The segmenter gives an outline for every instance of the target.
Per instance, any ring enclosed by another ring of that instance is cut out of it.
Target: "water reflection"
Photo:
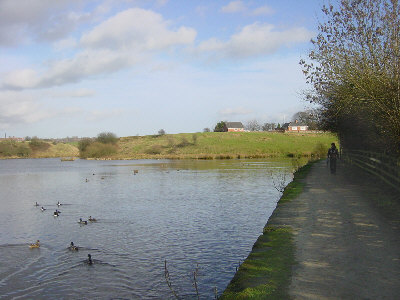
[[[85,298],[174,299],[164,279],[164,260],[168,261],[170,275],[177,292],[186,299],[194,296],[191,275],[198,263],[198,285],[201,296],[208,299],[213,297],[213,287],[222,292],[233,276],[238,262],[246,257],[280,197],[272,181],[273,174],[288,174],[285,180],[291,180],[292,160],[220,160],[204,161],[182,160],[94,161],[78,160],[71,162],[61,162],[57,159],[39,159],[35,160],[0,160],[0,225],[2,229],[0,237],[0,293],[6,299],[15,297],[48,299],[63,298]],[[79,218],[87,220],[91,215],[98,220],[83,226],[78,224]],[[96,262],[91,267],[83,263],[89,253]],[[28,244],[39,239],[42,247],[30,250]],[[71,241],[80,246],[79,251],[67,251]],[[59,217],[52,217],[55,209],[62,211]],[[47,207],[46,211],[40,211],[41,206]],[[39,203],[39,207],[34,206],[35,201]],[[64,204],[58,208],[57,202]]]

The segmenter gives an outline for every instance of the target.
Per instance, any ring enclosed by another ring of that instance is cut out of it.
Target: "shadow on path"
[[[315,163],[305,181],[306,187],[303,193],[297,198],[288,203],[283,203],[279,209],[273,215],[269,223],[279,225],[285,224],[292,226],[295,232],[296,258],[297,263],[294,267],[292,281],[290,287],[290,295],[295,299],[400,299],[400,243],[399,216],[388,220],[374,204],[374,191],[358,177],[357,173],[352,173],[344,167],[339,166],[336,176],[330,173],[324,162]]]

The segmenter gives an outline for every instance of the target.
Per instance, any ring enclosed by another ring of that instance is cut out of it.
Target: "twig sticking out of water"
[[[273,183],[274,187],[278,192],[283,193],[284,190],[286,186],[286,173],[283,173],[277,176],[273,176]]]
[[[180,299],[179,297],[173,288],[171,282],[168,269],[167,268],[167,260],[165,260],[165,278],[168,286],[171,291],[175,297],[175,298],[179,300]]]
[[[237,272],[241,265],[241,261],[239,259],[238,266],[236,268],[236,272]]]
[[[199,294],[197,282],[197,276],[199,269],[199,265],[197,264],[195,271],[193,273],[193,284],[196,292],[197,298],[198,300],[200,299]]]
[[[218,300],[219,298],[218,294],[218,290],[217,287],[214,287],[213,291],[214,289],[214,294],[215,300]]]

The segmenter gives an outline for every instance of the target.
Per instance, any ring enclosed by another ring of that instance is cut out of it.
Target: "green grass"
[[[115,151],[105,151],[87,158],[134,159],[156,159],[160,158],[181,159],[222,159],[245,158],[288,157],[314,157],[325,156],[331,142],[337,142],[337,137],[330,133],[292,133],[248,132],[240,133],[211,132],[207,133],[187,133],[143,136],[121,137],[115,147]],[[38,147],[31,147],[31,153],[23,154],[27,157],[66,157],[79,156],[77,143],[59,143],[55,144],[45,142]],[[0,150],[0,156],[14,156],[8,153],[16,153],[20,141],[12,148],[4,146],[3,155]],[[28,146],[30,142],[21,142]]]
[[[79,155],[77,147],[72,145],[61,143],[54,144],[49,142],[41,141],[41,143],[32,145],[28,142],[2,141],[0,144],[0,158],[40,158],[63,157],[75,157]]]
[[[314,162],[310,162],[307,164],[301,167],[295,172],[293,181],[288,184],[283,192],[282,196],[279,201],[280,204],[285,203],[290,201],[295,198],[303,192],[305,184],[302,179],[304,179],[308,173],[312,165],[315,161]]]
[[[286,288],[291,272],[291,268],[294,262],[294,250],[292,229],[288,227],[267,226],[264,231],[264,234],[260,236],[254,245],[252,251],[245,261],[241,265],[238,271],[224,292],[220,299],[268,299],[287,299]]]
[[[264,229],[262,234],[258,239],[254,245],[252,251],[240,267],[224,292],[220,299],[226,300],[235,299],[289,299],[288,291],[288,287],[290,283],[292,266],[295,264],[295,248],[293,240],[293,231],[291,227],[287,226],[267,225]],[[312,162],[296,170],[293,181],[286,187],[280,200],[278,206],[293,199],[303,191],[304,185],[302,181],[309,172]]]
[[[116,158],[188,158],[203,159],[226,158],[256,158],[284,156],[296,157],[305,156],[314,156],[326,155],[325,153],[329,147],[331,142],[337,142],[337,137],[329,133],[316,133],[312,134],[255,132],[237,133],[225,133],[209,132],[211,133],[179,134],[171,135],[130,137],[120,138],[118,152],[113,156]]]

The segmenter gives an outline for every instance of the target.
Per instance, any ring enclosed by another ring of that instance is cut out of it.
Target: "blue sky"
[[[306,86],[299,64],[300,58],[305,58],[310,47],[310,40],[316,33],[318,17],[322,3],[317,0],[252,0],[246,1],[174,0],[0,0],[0,135],[52,137],[79,136],[95,136],[104,130],[123,136],[154,134],[163,128],[167,133],[198,132],[207,127],[212,129],[219,120],[248,122],[255,119],[260,123],[288,121],[294,113],[305,109],[306,103],[301,100],[301,92]]]

